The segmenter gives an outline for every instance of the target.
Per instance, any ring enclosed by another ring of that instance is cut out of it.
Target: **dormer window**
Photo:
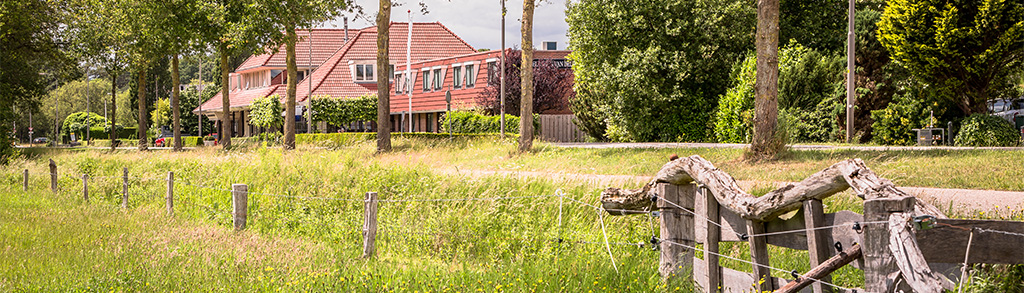
[[[462,87],[462,83],[461,66],[455,65],[453,68],[453,88],[458,89]]]
[[[354,82],[369,82],[376,81],[376,77],[374,73],[374,64],[356,64],[355,69]]]

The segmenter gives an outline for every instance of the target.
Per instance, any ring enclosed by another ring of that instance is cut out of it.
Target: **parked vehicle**
[[[1018,129],[1024,126],[1024,97],[1011,99],[990,100],[988,103],[989,109],[993,115],[1000,117],[1012,123]]]
[[[32,143],[35,144],[45,144],[49,142],[49,139],[46,137],[36,137],[38,138],[34,138]]]

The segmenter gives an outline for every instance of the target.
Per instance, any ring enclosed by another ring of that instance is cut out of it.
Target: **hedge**
[[[296,134],[296,145],[310,145],[322,147],[338,147],[354,145],[363,142],[372,141],[376,139],[376,133],[370,132],[350,132],[346,133],[326,133],[304,134]],[[449,139],[449,133],[416,132],[418,133],[391,133],[392,138],[415,138],[438,139]],[[494,133],[454,133],[450,136],[459,139],[490,137],[500,137],[500,134]],[[519,137],[516,134],[507,134],[507,136],[512,138]]]
[[[182,136],[183,147],[189,147],[202,145],[202,142],[198,136]],[[174,144],[174,137],[166,137],[164,145],[166,147],[172,147]]]
[[[118,146],[123,147],[134,147],[138,146],[138,139],[118,139],[122,143]],[[110,140],[106,139],[95,139],[91,141],[91,146],[102,147],[110,147]]]
[[[122,140],[128,138],[132,138],[137,137],[137,127],[126,127],[118,130],[117,137]],[[109,138],[109,134],[105,131],[105,127],[91,127],[89,131],[90,138],[95,139],[105,139]],[[79,139],[84,139],[84,137],[79,137]]]

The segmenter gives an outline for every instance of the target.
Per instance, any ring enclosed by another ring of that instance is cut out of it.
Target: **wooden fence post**
[[[657,206],[660,211],[661,225],[660,229],[661,235],[661,250],[659,270],[663,278],[672,279],[674,274],[683,280],[690,280],[693,276],[678,276],[684,272],[693,272],[693,266],[694,250],[666,242],[668,241],[695,247],[695,227],[693,211],[696,193],[696,186],[692,184],[680,186],[664,183],[657,185],[655,190],[658,197]],[[681,210],[677,205],[690,210],[688,211]]]
[[[173,217],[173,199],[174,179],[174,175],[173,171],[169,171],[168,174],[167,180],[166,199],[166,203],[167,213],[169,217]]]
[[[28,189],[28,184],[29,178],[28,169],[25,169],[23,173],[23,191],[27,191]]]
[[[363,252],[362,258],[372,258],[375,254],[375,239],[377,232],[377,213],[378,211],[377,192],[367,192],[364,204],[364,218],[363,235],[364,239]]]
[[[865,283],[866,292],[885,292],[890,286],[888,278],[890,274],[899,270],[894,256],[889,249],[890,232],[887,224],[867,224],[862,226],[863,232],[863,248]],[[864,222],[888,221],[890,213],[900,213],[914,210],[914,197],[902,197],[900,198],[885,198],[873,199],[864,201]]]
[[[700,190],[705,202],[705,217],[712,222],[707,225],[707,233],[706,235],[704,260],[706,264],[708,280],[708,287],[704,288],[704,292],[718,292],[722,282],[722,272],[719,261],[719,257],[711,253],[719,253],[719,244],[721,237],[721,228],[715,224],[720,224],[719,205],[717,200],[708,188],[701,186]]]
[[[827,260],[831,257],[831,246],[827,241],[827,233],[831,231],[824,229],[812,230],[807,232],[807,243],[810,268],[815,268],[823,262]],[[803,201],[805,229],[810,229],[825,226],[825,221],[822,201],[815,198]],[[832,288],[819,282],[814,282],[811,286],[815,293],[829,293],[833,292]],[[826,275],[818,280],[831,283],[831,275]]]
[[[56,192],[57,188],[57,166],[55,162],[51,159],[49,160],[49,164],[51,183],[50,185],[51,191]]]
[[[757,287],[759,292],[771,292],[775,290],[774,281],[771,275],[771,271],[768,267],[770,264],[767,249],[767,238],[763,236],[754,237],[748,236],[748,241],[750,246],[751,256],[753,263],[753,272],[755,280],[760,283]],[[754,235],[766,233],[766,223],[760,221],[746,220],[747,230],[747,235]]]
[[[232,187],[233,211],[233,222],[235,231],[240,231],[245,229],[247,217],[247,184],[233,184]]]
[[[123,186],[122,199],[122,203],[121,205],[123,209],[127,209],[128,207],[128,174],[128,168],[126,167],[124,168],[123,169]]]
[[[89,178],[87,174],[83,174],[82,176],[83,192],[83,197],[86,202],[88,202],[89,198],[88,185],[88,178]]]

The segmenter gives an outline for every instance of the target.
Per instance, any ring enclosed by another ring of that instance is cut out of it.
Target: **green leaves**
[[[336,126],[344,126],[356,122],[375,121],[377,113],[377,96],[372,94],[348,99],[323,96],[314,97],[312,101],[313,119],[317,121],[324,121]]]
[[[939,100],[955,105],[965,114],[986,112],[986,100],[1012,96],[1010,75],[1021,72],[1020,67],[1024,61],[1024,4],[1019,1],[993,0],[890,0],[878,25],[879,40],[897,62],[934,88]]]
[[[265,128],[273,128],[280,127],[284,121],[282,115],[283,109],[280,101],[281,97],[278,95],[272,95],[270,96],[258,98],[252,102],[250,113],[250,123],[255,126]]]

